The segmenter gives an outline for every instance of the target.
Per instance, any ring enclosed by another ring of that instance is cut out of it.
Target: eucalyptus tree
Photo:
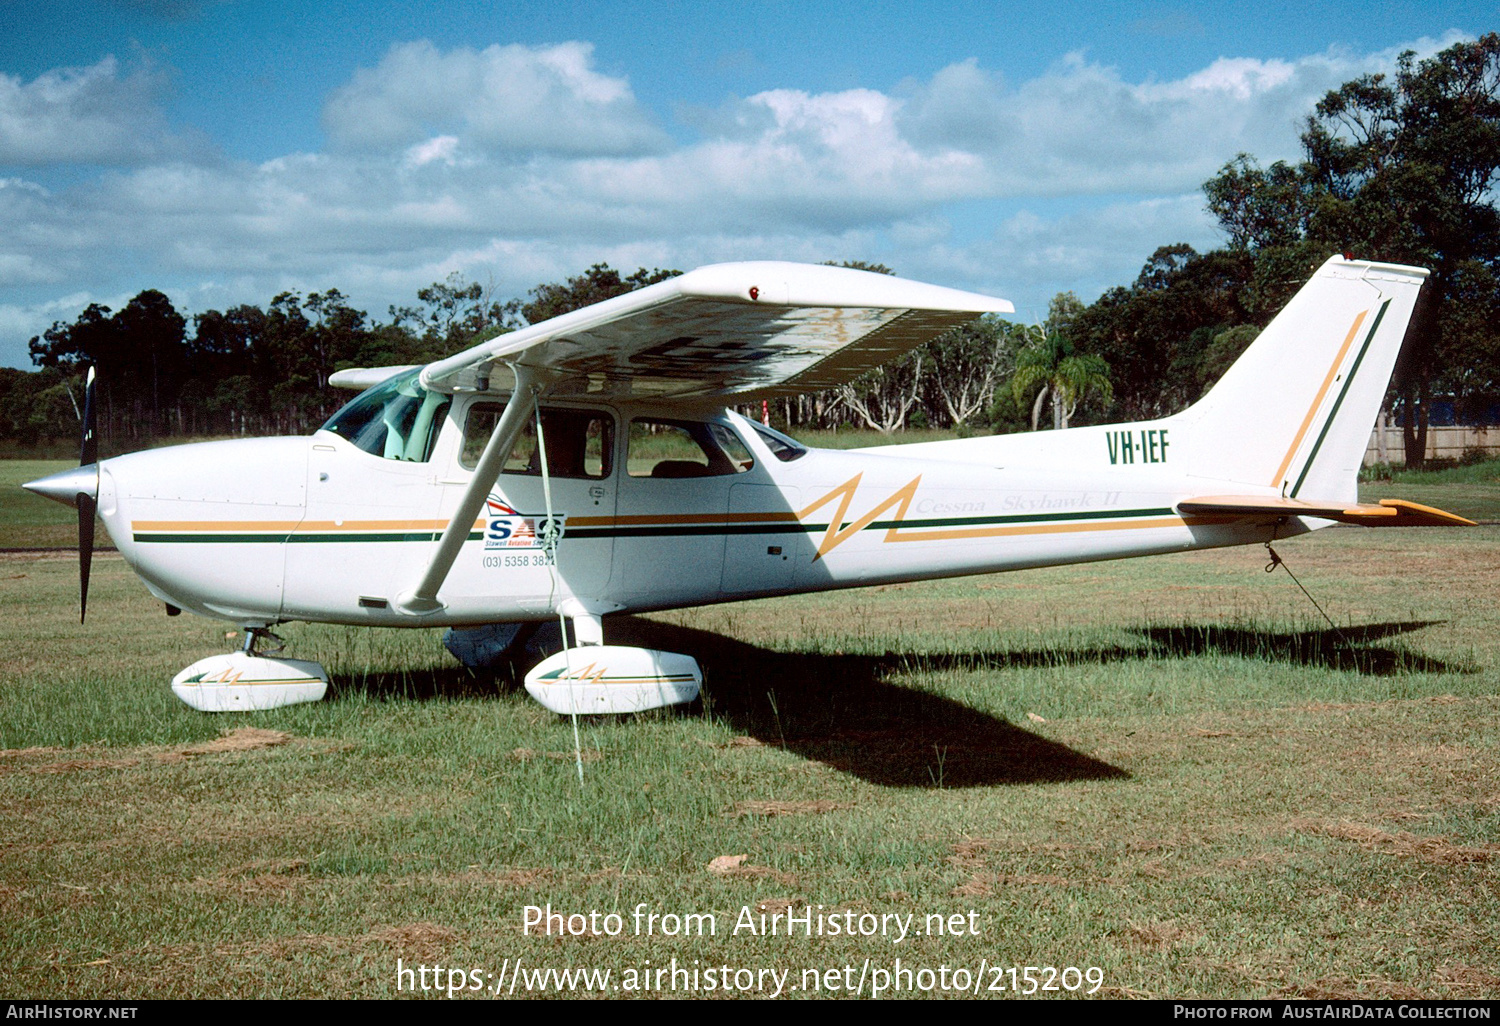
[[[1496,208],[1496,187],[1500,182],[1500,33],[1455,45],[1421,61],[1410,51],[1399,57],[1394,75],[1372,74],[1346,83],[1320,100],[1302,132],[1304,159],[1296,166],[1278,162],[1265,170],[1243,154],[1205,185],[1210,208],[1230,237],[1231,246],[1254,253],[1264,299],[1272,306],[1306,262],[1335,250],[1370,259],[1420,265],[1431,269],[1396,368],[1394,386],[1404,401],[1403,427],[1409,464],[1420,465],[1426,445],[1427,418],[1434,389],[1463,390],[1500,384],[1500,351],[1493,328],[1476,322],[1471,311],[1494,306],[1500,289],[1500,214]]]

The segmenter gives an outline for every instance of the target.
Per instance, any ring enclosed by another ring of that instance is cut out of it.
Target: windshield
[[[424,463],[429,459],[451,400],[450,396],[428,391],[421,386],[419,380],[420,368],[396,375],[365,391],[337,412],[322,428],[345,438],[361,450],[383,458]]]

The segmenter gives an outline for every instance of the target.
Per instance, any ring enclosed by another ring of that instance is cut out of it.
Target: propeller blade
[[[91,366],[87,372],[85,388],[85,397],[82,426],[82,437],[79,466],[87,466],[97,462],[96,418],[96,393],[94,368]]]
[[[80,610],[80,624],[85,621],[95,530],[95,516],[97,504],[95,497],[86,493],[80,492],[75,497],[76,501],[79,533]]]
[[[85,622],[88,590],[94,541],[98,488],[97,477],[92,494],[79,491],[76,496],[79,544],[80,609],[80,623]],[[95,369],[91,365],[86,377],[80,453],[80,468],[97,464]]]

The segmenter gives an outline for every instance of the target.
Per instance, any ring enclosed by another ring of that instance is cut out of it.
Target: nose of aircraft
[[[72,507],[78,506],[77,497],[82,494],[97,502],[99,483],[98,464],[92,463],[84,466],[67,469],[22,485],[26,490]]]

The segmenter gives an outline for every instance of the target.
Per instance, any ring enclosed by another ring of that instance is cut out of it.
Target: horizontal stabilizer
[[[1383,499],[1374,504],[1323,502],[1276,496],[1211,496],[1185,500],[1176,504],[1179,512],[1190,515],[1231,517],[1269,524],[1287,516],[1304,516],[1374,527],[1442,526],[1472,526],[1474,522],[1463,517],[1409,501],[1394,499]]]

